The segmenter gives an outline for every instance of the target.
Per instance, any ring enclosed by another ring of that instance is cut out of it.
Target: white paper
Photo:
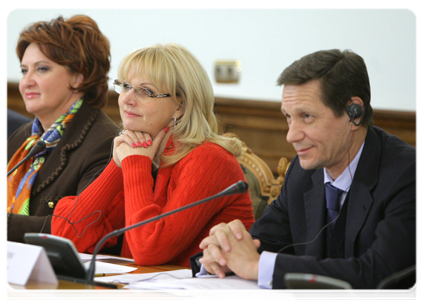
[[[118,260],[131,262],[135,262],[134,259],[130,258],[119,257],[115,256],[105,255],[96,255],[96,261],[101,260]],[[82,262],[84,262],[91,261],[93,254],[79,253],[80,258]]]
[[[132,267],[116,264],[102,262],[96,261],[95,264],[95,275],[98,276],[103,276],[109,274],[121,274],[131,272],[137,269],[136,267]],[[92,262],[90,261],[83,263],[87,270]]]
[[[181,279],[172,279],[156,278],[146,281],[130,283],[126,288],[133,289],[179,289],[188,290],[211,289],[215,290],[218,289],[259,289],[257,281],[243,279],[237,276],[227,276],[223,279],[216,277],[187,278]]]
[[[9,283],[19,285],[26,285],[29,279],[37,281],[52,283],[57,285],[58,281],[51,264],[43,247],[39,246],[7,241],[7,274]]]
[[[280,295],[280,293],[276,294],[278,295],[265,295],[267,296],[260,295],[258,299],[257,297],[259,296],[255,295],[251,296],[247,295],[242,295],[242,300],[258,300],[256,299],[265,300],[277,300],[275,299],[282,300],[280,299],[287,300],[295,300],[295,297],[291,294],[287,293],[287,296],[286,294]],[[187,297],[181,298],[184,300],[239,300],[239,297],[219,296],[195,296],[193,297]]]
[[[196,296],[192,297],[182,298],[184,300],[239,300],[239,297],[219,296]],[[295,297],[291,295],[282,295],[282,296],[278,294],[279,295],[270,295],[264,296],[260,295],[260,300],[274,300],[278,299],[295,300]],[[243,294],[242,299],[243,300],[257,300],[257,295],[252,296],[244,295]]]
[[[192,278],[192,271],[189,269],[180,269],[182,270],[177,270],[161,272],[148,273],[138,274],[127,274],[114,276],[98,277],[95,278],[95,281],[110,283],[120,283],[125,284],[142,281],[150,280],[154,280],[159,278],[168,279],[175,279]]]

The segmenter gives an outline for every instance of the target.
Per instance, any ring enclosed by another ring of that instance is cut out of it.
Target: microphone
[[[43,140],[39,139],[32,148],[25,158],[22,160],[14,167],[7,173],[7,177],[21,165],[27,160],[31,157],[46,149],[46,144]]]
[[[245,193],[248,188],[248,184],[245,182],[240,180],[226,189],[213,196],[204,199],[187,205],[171,211],[165,213],[151,218],[134,224],[130,226],[119,229],[112,232],[103,237],[97,244],[94,250],[90,265],[87,271],[86,276],[86,282],[93,282],[94,277],[95,273],[95,258],[98,252],[101,247],[108,239],[112,237],[117,236],[127,231],[146,224],[163,218],[170,215],[192,207],[209,201],[221,197],[241,193]]]
[[[398,282],[403,279],[415,273],[420,270],[420,262],[417,263],[401,271],[395,273],[387,277],[380,282],[379,283],[376,288],[374,293],[373,294],[373,299],[376,300],[382,295],[382,293],[386,288],[388,286]]]

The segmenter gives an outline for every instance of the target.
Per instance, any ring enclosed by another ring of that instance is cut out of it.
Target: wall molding
[[[215,112],[219,122],[219,129],[220,133],[233,132],[253,150],[255,154],[264,160],[269,166],[274,174],[277,175],[277,166],[281,157],[286,157],[290,162],[296,154],[292,146],[285,139],[288,128],[286,121],[281,112],[280,107],[280,102],[236,99],[216,97],[215,108]],[[382,128],[387,132],[395,135],[414,147],[416,147],[416,112],[410,112],[387,110],[380,110],[374,109],[373,118],[374,125]],[[33,117],[27,113],[19,91],[17,83],[8,83],[8,107],[28,116]],[[113,119],[118,125],[120,122],[120,118],[117,100],[118,96],[114,91],[110,91],[108,103],[102,110]]]

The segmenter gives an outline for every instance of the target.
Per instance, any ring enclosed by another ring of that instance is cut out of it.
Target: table
[[[127,291],[110,289],[103,287],[72,282],[60,280],[58,285],[43,282],[31,281],[26,286],[21,286],[8,283],[5,284],[5,299],[15,299],[19,300],[38,299],[72,299],[107,300],[111,299],[134,300],[170,300],[181,299],[177,297],[162,293],[151,293],[135,294]],[[132,263],[124,265],[138,268],[131,273],[149,273],[183,269],[179,266],[168,265],[145,267]]]
[[[135,294],[127,291],[110,289],[104,287],[89,285],[60,280],[58,285],[43,282],[31,281],[26,286],[21,286],[8,283],[5,284],[5,299],[23,300],[34,299],[47,299],[58,300],[62,299],[77,300],[108,300],[112,299],[127,300],[175,300],[181,298],[162,293],[151,293]],[[133,263],[128,264],[126,262],[125,265],[138,268],[131,273],[148,273],[159,272],[183,269],[183,267],[171,265],[153,266],[138,266]],[[371,300],[370,298],[362,297],[358,297],[359,300]]]

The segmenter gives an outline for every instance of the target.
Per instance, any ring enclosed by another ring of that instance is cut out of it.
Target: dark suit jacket
[[[250,232],[254,238],[260,239],[261,243],[260,252],[264,250],[273,252],[277,252],[287,245],[298,244],[287,248],[277,256],[273,280],[273,288],[284,288],[284,275],[288,272],[308,273],[329,276],[347,281],[355,288],[375,288],[382,279],[415,263],[416,259],[416,221],[415,216],[416,184],[416,150],[397,138],[376,127],[372,127],[368,131],[364,146],[348,196],[343,252],[342,258],[326,258],[325,245],[325,231],[319,233],[326,223],[326,211],[324,193],[323,170],[304,170],[300,167],[298,157],[294,158],[286,175],[280,196],[265,210],[262,217],[251,227]]]
[[[29,232],[39,232],[43,228],[44,233],[51,233],[51,216],[54,212],[54,208],[58,200],[69,195],[77,195],[95,178],[99,175],[112,155],[113,140],[117,133],[118,127],[106,114],[99,109],[92,108],[84,102],[66,129],[59,143],[49,156],[39,172],[31,190],[30,203],[30,216],[19,215],[15,214],[8,215],[8,240],[22,242],[24,233]],[[17,130],[8,141],[8,161],[31,133],[32,122],[24,125]]]
[[[24,124],[32,121],[31,119],[21,114],[10,109],[7,109],[7,137],[9,138],[18,128]]]

